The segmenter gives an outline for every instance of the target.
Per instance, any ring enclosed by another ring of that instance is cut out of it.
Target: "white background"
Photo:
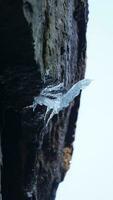
[[[81,104],[80,108],[79,113],[78,123],[76,133],[76,139],[74,145],[74,153],[70,170],[68,172],[64,182],[60,184],[57,194],[57,200],[113,200],[113,118],[113,52],[113,0],[106,1],[102,0],[89,0],[89,10],[90,10],[88,27],[87,36],[87,65],[86,78],[90,78],[94,80],[89,87],[82,92]]]

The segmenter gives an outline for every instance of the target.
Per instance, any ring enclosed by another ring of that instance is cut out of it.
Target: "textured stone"
[[[75,83],[84,78],[86,62],[86,32],[88,16],[88,7],[87,0],[27,0],[2,0],[0,3],[0,53],[0,113],[0,127],[2,139],[3,169],[2,167],[2,192],[3,200],[54,200],[59,183],[63,180],[66,173],[69,168],[71,158],[73,151],[73,144],[80,100],[80,95],[76,97],[69,107],[60,112],[52,118],[46,128],[44,118],[46,110],[46,106],[37,105],[35,111],[29,106],[33,104],[34,97],[38,96],[42,90],[49,85],[56,85],[63,82],[66,90],[69,90]]]

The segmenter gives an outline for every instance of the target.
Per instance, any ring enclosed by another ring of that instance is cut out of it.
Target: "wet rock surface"
[[[65,174],[69,168],[73,150],[73,143],[75,136],[75,132],[79,106],[80,104],[80,95],[78,95],[70,105],[62,111],[54,115],[46,127],[44,119],[46,110],[46,106],[38,104],[34,112],[31,106],[35,97],[39,95],[42,90],[50,84],[52,85],[61,83],[63,82],[66,90],[70,89],[75,83],[84,78],[86,61],[86,32],[88,16],[88,7],[87,0],[63,0],[59,1],[53,0],[5,0],[0,2],[0,89],[0,123],[1,141],[3,160],[1,184],[2,190],[2,200],[54,200],[59,183],[64,180]]]

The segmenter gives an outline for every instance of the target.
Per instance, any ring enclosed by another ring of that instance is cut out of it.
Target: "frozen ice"
[[[34,111],[38,104],[39,105],[45,105],[47,108],[45,116],[45,119],[50,110],[52,110],[51,114],[50,115],[48,120],[47,121],[46,126],[47,126],[49,122],[54,115],[59,113],[59,111],[64,110],[62,109],[67,108],[74,99],[76,97],[80,94],[80,91],[87,87],[91,82],[91,80],[89,79],[83,79],[76,83],[67,91],[65,89],[63,83],[61,83],[55,86],[48,86],[41,91],[40,95],[34,98],[34,101],[32,106]],[[64,92],[65,90],[65,94]]]
[[[27,197],[30,198],[32,197],[32,192],[27,192]]]

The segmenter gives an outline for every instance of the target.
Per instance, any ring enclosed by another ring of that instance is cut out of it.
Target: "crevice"
[[[19,150],[19,146],[21,130],[21,126],[20,117],[18,113],[17,113],[12,109],[7,109],[4,115],[4,126],[3,128],[1,141],[3,158],[2,177],[1,183],[2,189],[2,199],[5,200],[11,199],[12,200],[18,200],[22,199],[21,192],[21,159]]]
[[[27,129],[33,134],[34,129],[38,130],[37,129],[34,124],[35,124],[35,119],[31,128],[30,126],[32,123],[32,117],[35,117],[30,113],[30,120],[29,127],[27,123],[27,128],[23,128],[22,119],[22,113],[25,107],[32,104],[34,96],[38,95],[40,90],[41,84],[41,76],[39,68],[34,59],[34,50],[33,43],[31,26],[27,22],[24,16],[22,6],[23,8],[22,1],[18,0],[4,0],[0,5],[0,65],[1,63],[0,70],[0,132],[2,132],[1,137],[1,142],[3,158],[3,162],[1,178],[2,194],[2,200],[27,200],[24,194],[24,186],[27,185],[26,181],[31,182],[31,180],[27,180],[26,177],[32,179],[32,175],[35,177],[33,173],[31,176],[29,175],[32,171],[35,161],[36,146],[30,137],[28,132],[25,133]],[[29,165],[29,158],[31,159],[30,161],[33,166]],[[27,112],[26,122],[28,119],[28,110]],[[27,139],[30,142],[26,142]],[[28,151],[30,148],[31,152]]]
[[[78,41],[78,47],[77,51],[78,49],[77,58],[77,69],[76,78],[77,76],[79,80],[80,80],[84,78],[85,71],[85,67],[86,63],[85,64],[86,50],[87,45],[86,42],[86,34],[88,18],[88,4],[87,0],[85,1],[80,1],[76,0],[75,3],[75,9],[73,13],[73,16],[77,23],[77,27]],[[83,71],[82,72],[82,73],[79,72]]]
[[[48,8],[48,4],[45,11],[45,21],[44,26],[43,39],[43,50],[42,55],[43,61],[44,69],[46,72],[46,61],[47,57],[46,59],[47,44],[47,35],[49,28],[49,17]]]
[[[75,99],[74,102],[73,106],[72,106],[69,118],[69,123],[65,139],[65,147],[68,147],[73,144],[75,137],[76,121],[77,123],[78,112],[80,104],[80,95],[81,97],[80,93]]]
[[[33,44],[32,33],[31,28],[27,22],[24,16],[22,6],[22,2],[20,1],[16,1],[16,4],[14,0],[13,1],[5,2],[1,4],[0,11],[0,39],[1,37],[0,44],[0,63],[2,63],[4,65],[12,67],[12,65],[27,64],[31,65],[35,64],[34,55]]]

